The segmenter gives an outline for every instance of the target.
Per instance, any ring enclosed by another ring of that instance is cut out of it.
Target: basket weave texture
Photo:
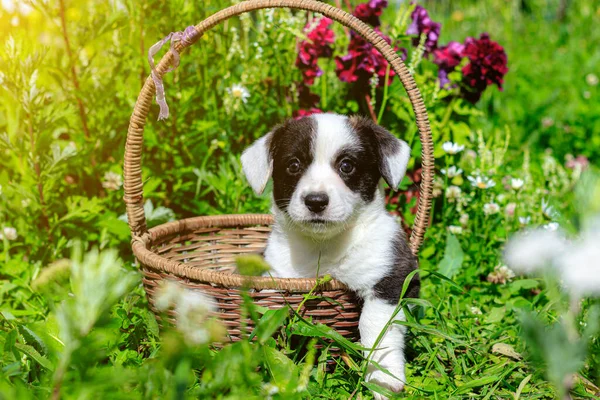
[[[156,89],[154,81],[150,75],[146,80],[137,100],[129,125],[124,158],[124,184],[128,221],[132,234],[132,250],[138,261],[144,277],[143,281],[151,309],[156,313],[154,298],[157,286],[163,279],[172,279],[189,288],[202,290],[217,300],[217,317],[226,325],[230,340],[235,341],[242,337],[241,327],[251,321],[241,321],[242,290],[251,289],[246,292],[259,305],[274,309],[288,305],[297,306],[316,285],[316,279],[249,277],[234,274],[236,255],[252,253],[260,253],[264,250],[272,221],[270,215],[239,215],[203,216],[176,221],[147,229],[143,206],[142,152],[143,144],[143,132]],[[412,76],[394,50],[372,28],[351,15],[330,5],[313,0],[249,0],[221,10],[195,26],[195,41],[214,26],[234,16],[251,11],[268,8],[294,8],[320,13],[352,29],[374,45],[388,61],[406,90],[414,111],[422,149],[422,177],[418,207],[410,239],[411,250],[416,254],[421,244],[429,220],[434,172],[433,146],[427,112],[420,93]],[[359,302],[342,282],[333,280],[319,286],[317,293],[321,293],[322,299],[308,300],[299,313],[317,323],[328,325],[350,340],[358,339]],[[155,75],[161,79],[177,56],[170,49],[156,66]],[[180,40],[173,47],[178,53],[194,43]]]

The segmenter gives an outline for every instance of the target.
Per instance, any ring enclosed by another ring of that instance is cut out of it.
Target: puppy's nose
[[[329,202],[329,198],[327,194],[323,192],[317,192],[313,193],[307,194],[304,200],[305,204],[309,210],[313,212],[318,213],[322,212],[327,206]]]

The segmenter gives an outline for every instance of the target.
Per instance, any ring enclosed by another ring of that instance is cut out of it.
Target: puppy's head
[[[273,198],[278,209],[303,230],[315,233],[323,233],[337,231],[342,228],[367,205],[373,202],[381,179],[385,180],[392,189],[396,189],[405,173],[411,150],[408,145],[368,119],[330,114],[317,114],[298,120],[289,120],[258,140],[244,152],[241,158],[244,172],[252,188],[259,194],[263,191],[270,177],[273,177]]]

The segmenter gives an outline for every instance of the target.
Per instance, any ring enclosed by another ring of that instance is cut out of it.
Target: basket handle
[[[412,76],[400,58],[389,44],[369,26],[347,12],[327,4],[314,0],[248,0],[226,8],[212,15],[194,27],[196,40],[214,26],[234,16],[251,11],[268,8],[293,8],[316,12],[326,16],[357,32],[373,45],[383,56],[400,79],[407,93],[414,111],[422,148],[422,177],[417,211],[410,239],[411,250],[416,254],[421,244],[428,224],[431,205],[434,170],[433,146],[430,126],[426,109],[421,94]],[[133,241],[139,241],[148,232],[143,207],[143,185],[141,164],[143,140],[143,131],[156,89],[154,81],[150,75],[146,80],[136,102],[129,124],[124,157],[124,200],[126,204],[128,221]],[[161,59],[154,72],[159,79],[167,72],[179,52],[194,43],[188,41],[179,41],[173,46],[175,51],[169,50]]]

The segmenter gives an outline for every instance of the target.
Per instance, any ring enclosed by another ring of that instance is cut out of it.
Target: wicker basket
[[[267,277],[244,277],[234,274],[234,260],[237,255],[263,252],[273,218],[267,215],[242,215],[204,216],[167,223],[147,230],[143,207],[143,184],[141,164],[144,128],[156,88],[154,80],[149,75],[137,100],[129,125],[124,160],[124,182],[128,221],[132,234],[132,250],[140,265],[150,306],[154,312],[154,294],[158,283],[165,278],[174,279],[186,287],[201,289],[214,297],[218,304],[218,316],[226,326],[231,341],[239,340],[242,336],[240,314],[242,300],[241,287],[250,288],[249,294],[257,304],[274,309],[288,305],[298,305],[306,294],[316,285],[316,279],[274,279]],[[313,0],[249,0],[222,10],[193,27],[193,40],[180,40],[162,57],[155,70],[155,76],[161,78],[177,60],[179,52],[190,45],[209,29],[233,16],[259,9],[285,7],[313,11],[339,22],[363,36],[377,48],[387,60],[405,87],[414,110],[422,147],[422,178],[418,208],[410,239],[411,249],[416,255],[428,223],[431,198],[434,164],[430,126],[422,98],[413,78],[394,50],[370,27],[353,16],[335,7]],[[324,299],[307,301],[300,313],[316,322],[328,325],[350,340],[358,339],[359,304],[351,292],[341,282],[333,280],[319,287]]]

